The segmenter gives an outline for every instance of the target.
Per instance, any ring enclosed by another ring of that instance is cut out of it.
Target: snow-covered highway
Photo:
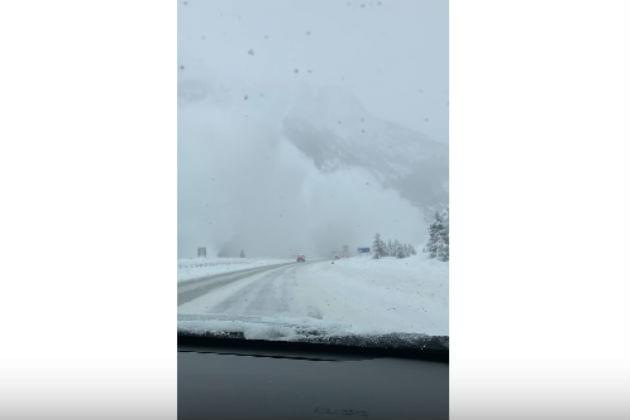
[[[248,278],[260,273],[274,269],[274,268],[283,267],[294,263],[283,263],[279,264],[270,265],[217,274],[211,276],[185,281],[178,283],[178,306],[190,301],[207,293],[214,289],[236,281],[242,279]]]
[[[301,263],[283,263],[211,276],[204,279],[180,282],[178,286],[178,311],[180,328],[249,332],[250,337],[260,333],[259,325],[309,326],[352,333],[383,333],[400,332],[448,335],[448,301],[447,264],[417,256],[403,259],[385,258],[378,260],[360,257],[338,260]]]

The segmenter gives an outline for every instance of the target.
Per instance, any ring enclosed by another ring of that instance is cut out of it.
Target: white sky
[[[421,131],[437,141],[448,142],[448,4],[447,0],[392,0],[372,1],[320,0],[316,1],[266,0],[180,0],[179,14],[179,61],[187,75],[220,81],[225,89],[241,89],[245,95],[249,86],[303,83],[344,87],[354,92],[369,112],[376,116]]]

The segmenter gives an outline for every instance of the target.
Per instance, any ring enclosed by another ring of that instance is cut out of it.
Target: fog
[[[209,255],[236,256],[242,248],[249,257],[289,257],[300,252],[312,257],[325,256],[347,244],[351,249],[370,245],[375,233],[421,246],[426,239],[427,213],[447,203],[448,122],[447,1],[253,1],[189,1],[179,2],[178,94],[178,256],[193,257],[198,246],[207,246]]]

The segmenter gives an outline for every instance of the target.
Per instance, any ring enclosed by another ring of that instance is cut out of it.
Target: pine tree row
[[[373,257],[376,259],[389,256],[400,258],[405,258],[416,254],[415,248],[411,245],[402,243],[397,240],[389,240],[386,242],[380,238],[380,234],[376,233],[373,245]]]

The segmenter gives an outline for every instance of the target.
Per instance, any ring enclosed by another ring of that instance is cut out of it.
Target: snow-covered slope
[[[368,170],[387,187],[392,187],[419,207],[443,206],[448,200],[448,149],[446,145],[433,141],[423,134],[391,122],[385,121],[370,115],[353,95],[346,91],[329,88],[305,89],[297,94],[283,121],[284,134],[293,144],[312,160],[321,171],[332,171],[351,166],[357,166]]]

